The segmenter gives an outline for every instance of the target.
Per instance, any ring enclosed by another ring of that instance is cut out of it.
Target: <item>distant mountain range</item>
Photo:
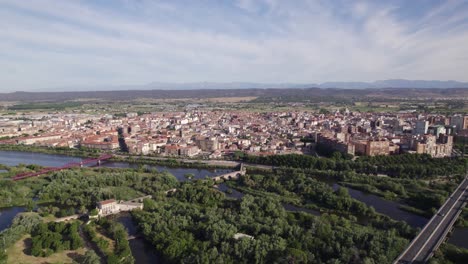
[[[468,88],[468,82],[429,80],[416,80],[394,79],[382,80],[371,82],[327,82],[319,84],[311,83],[306,84],[290,83],[265,83],[243,82],[204,82],[176,83],[154,82],[148,84],[140,85],[105,86],[81,87],[64,87],[53,89],[38,89],[37,92],[44,92],[48,91],[52,92],[63,91],[95,91],[140,90],[187,90],[210,89],[262,89],[275,88],[279,89],[292,88],[327,88],[350,89],[369,89],[392,88],[439,88],[443,89],[448,88]]]
[[[170,87],[170,90],[166,89],[153,89],[155,88],[124,90],[90,90],[86,91],[72,90],[53,92],[28,92],[0,93],[0,102],[23,102],[41,101],[42,102],[61,102],[73,100],[85,100],[126,101],[143,98],[148,99],[200,99],[226,97],[254,97],[263,102],[281,101],[288,102],[292,101],[297,102],[305,101],[310,102],[332,102],[337,100],[368,100],[421,99],[451,98],[457,100],[466,100],[468,97],[468,88],[380,88],[358,89],[326,88],[280,88],[262,89],[258,88],[228,89],[207,89],[208,86],[202,86],[206,89],[197,89],[193,86],[185,86],[183,90]]]

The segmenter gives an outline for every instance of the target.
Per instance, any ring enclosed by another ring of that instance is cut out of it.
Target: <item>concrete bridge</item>
[[[241,163],[239,167],[240,167],[239,171],[236,171],[228,173],[214,177],[212,177],[213,181],[228,180],[236,180],[240,178],[240,176],[244,176],[246,174],[246,170],[243,164]]]
[[[468,184],[468,179],[466,176],[465,178],[458,187],[426,225],[412,241],[403,253],[395,260],[394,264],[411,263],[425,263],[432,257],[434,253],[443,242],[459,216],[467,200],[468,190],[467,192]]]

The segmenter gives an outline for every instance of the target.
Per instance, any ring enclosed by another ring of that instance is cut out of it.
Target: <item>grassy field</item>
[[[82,258],[87,250],[86,248],[82,248],[73,251],[69,250],[55,253],[48,257],[35,257],[29,254],[30,249],[31,245],[31,235],[25,235],[11,247],[7,250],[8,260],[7,264],[36,264],[69,263],[73,263],[73,261],[77,261],[79,263]]]

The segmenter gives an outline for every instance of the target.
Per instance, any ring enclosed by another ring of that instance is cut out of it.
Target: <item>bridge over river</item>
[[[112,158],[112,154],[107,154],[96,158],[90,158],[83,160],[80,162],[72,162],[60,167],[51,167],[45,168],[39,171],[35,172],[21,173],[12,178],[15,182],[16,181],[32,177],[34,177],[49,173],[55,171],[59,171],[76,167],[82,167],[85,165],[91,164],[95,164],[99,166],[101,162],[109,159]]]
[[[412,241],[403,253],[395,260],[394,264],[411,263],[426,263],[433,255],[443,241],[445,240],[448,233],[453,226],[461,212],[467,200],[467,195],[468,179],[466,176],[465,178],[458,187],[426,225]]]
[[[239,179],[239,177],[244,175],[246,174],[246,170],[242,162],[239,166],[239,171],[236,171],[232,172],[217,176],[212,178],[214,182],[218,181],[223,180],[234,180]]]

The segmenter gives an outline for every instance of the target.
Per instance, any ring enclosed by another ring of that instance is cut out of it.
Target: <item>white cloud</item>
[[[362,81],[391,78],[452,79],[468,81],[466,74],[468,48],[468,29],[466,22],[468,12],[458,1],[431,8],[424,16],[404,20],[398,17],[399,5],[377,5],[373,2],[355,2],[346,9],[334,6],[327,1],[276,1],[272,0],[252,1],[245,0],[236,2],[237,7],[219,7],[201,8],[181,22],[171,16],[183,12],[171,2],[124,1],[122,10],[100,7],[91,7],[83,2],[71,1],[36,0],[25,1],[1,0],[0,5],[0,58],[0,71],[8,73],[0,76],[0,90],[43,88],[54,86],[139,84],[155,81],[172,82],[219,81],[293,82]],[[348,11],[351,17],[343,16]],[[201,20],[206,23],[197,24]]]

